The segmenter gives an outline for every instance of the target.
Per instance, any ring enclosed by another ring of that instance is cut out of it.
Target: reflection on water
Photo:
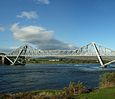
[[[62,64],[52,65],[47,65],[29,64],[25,66],[0,66],[0,93],[9,92],[16,92],[29,91],[41,89],[58,89],[62,88],[66,86],[68,86],[69,82],[72,81],[76,82],[81,81],[85,83],[88,87],[94,87],[98,86],[99,81],[99,77],[102,73],[110,71],[115,71],[115,65],[112,65],[107,68],[99,68],[99,64],[79,64],[74,65],[70,64],[66,64],[60,65]]]

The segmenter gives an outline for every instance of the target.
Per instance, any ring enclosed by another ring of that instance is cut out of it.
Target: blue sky
[[[19,46],[25,42],[28,42],[36,46],[41,49],[56,49],[60,48],[64,49],[71,48],[71,49],[76,48],[73,46],[82,46],[88,43],[93,42],[97,42],[97,43],[109,48],[114,49],[115,49],[114,43],[115,39],[115,0],[0,0],[0,48],[12,48],[18,46]]]

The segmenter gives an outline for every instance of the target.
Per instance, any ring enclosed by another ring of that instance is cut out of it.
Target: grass
[[[67,93],[69,94],[65,93],[65,91],[63,90],[44,90],[34,91],[30,93],[19,93],[12,95],[13,94],[3,95],[4,96],[0,98],[1,99],[115,99],[115,87],[110,87],[112,88],[106,88],[94,90],[93,92],[88,93],[84,93],[72,95],[71,93]]]
[[[107,73],[103,73],[105,74],[101,75],[100,80],[100,88],[106,88],[111,87],[115,87],[115,72],[111,72]]]
[[[110,87],[112,88],[107,88],[96,90],[90,93],[82,94],[78,95],[80,96],[73,97],[76,99],[115,99],[115,87]]]

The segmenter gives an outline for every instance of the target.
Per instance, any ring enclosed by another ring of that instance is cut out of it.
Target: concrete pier
[[[5,59],[4,55],[0,55],[0,64],[4,65],[5,63]]]
[[[5,65],[10,65],[12,63],[4,56],[6,55],[0,55],[0,64]]]
[[[4,55],[0,55],[0,64],[4,64],[5,63],[5,59]]]
[[[12,56],[0,55],[0,64],[5,65],[12,65],[14,61],[16,58],[16,56]],[[22,57],[20,56],[17,61],[16,61],[14,65],[25,65],[26,61],[25,63],[25,57],[23,55]]]

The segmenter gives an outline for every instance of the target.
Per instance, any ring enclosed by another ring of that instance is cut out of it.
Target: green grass
[[[115,87],[111,87],[113,88],[109,88],[99,89],[94,91],[90,93],[82,94],[80,95],[75,97],[75,99],[115,99]]]
[[[74,95],[67,94],[63,94],[65,93],[64,90],[41,90],[25,93],[18,93],[13,95],[11,94],[2,95],[1,94],[0,99],[115,99],[115,87],[111,87],[113,88],[106,88],[94,90],[93,92],[82,94],[83,93]],[[19,98],[16,98],[17,97]],[[32,98],[33,97],[35,98]]]

